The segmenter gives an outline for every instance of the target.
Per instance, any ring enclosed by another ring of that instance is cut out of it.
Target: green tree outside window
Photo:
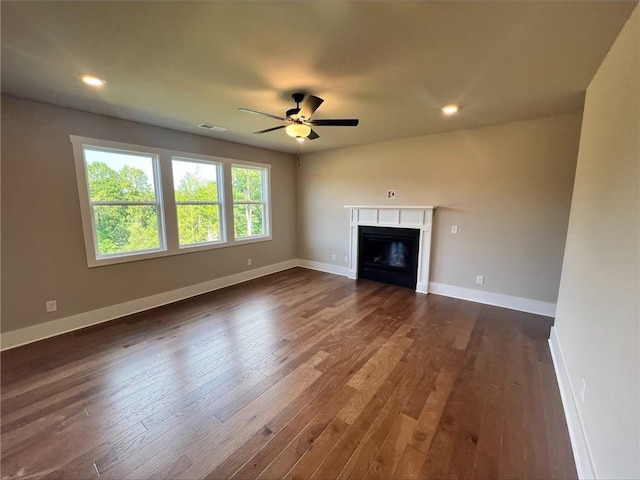
[[[200,162],[178,160],[173,159],[174,186],[178,223],[179,245],[184,246],[219,241],[221,237],[220,209],[217,176],[218,168],[215,164]]]
[[[232,187],[233,205],[234,233],[236,238],[248,238],[256,236],[262,236],[266,234],[265,227],[265,194],[264,190],[266,170],[261,168],[232,166]]]
[[[140,202],[155,203],[155,191],[146,173],[141,169],[128,165],[116,170],[103,161],[95,161],[87,164],[88,186],[93,207],[99,255],[105,255],[143,250],[158,249],[160,244],[157,207],[153,204],[126,204],[130,202]]]

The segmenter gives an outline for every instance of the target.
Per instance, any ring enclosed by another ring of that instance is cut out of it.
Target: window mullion
[[[226,237],[228,241],[233,241],[235,238],[234,230],[233,193],[233,183],[231,166],[230,162],[222,164],[224,184],[223,182],[223,189],[224,203],[223,207],[226,220],[225,224],[226,230]]]
[[[163,154],[156,154],[154,160],[154,173],[157,187],[156,188],[156,201],[157,223],[159,237],[161,246],[167,252],[169,248],[167,236],[166,215],[166,211],[164,199],[164,193],[166,189],[165,183],[163,177],[163,171],[161,158]]]
[[[179,251],[178,221],[177,218],[177,207],[175,197],[172,164],[172,155],[169,153],[162,153],[159,157],[161,175],[162,179],[162,196],[164,204],[165,232],[167,245],[167,249],[172,252]]]

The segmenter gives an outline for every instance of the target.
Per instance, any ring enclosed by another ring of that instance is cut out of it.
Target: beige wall
[[[588,88],[562,276],[555,329],[563,354],[573,392],[578,393],[583,378],[587,387],[584,402],[576,401],[597,478],[606,479],[640,479],[640,271],[640,9],[636,7],[635,11],[613,46]]]
[[[389,205],[435,205],[439,207],[436,214],[432,255],[431,281],[547,302],[556,303],[564,247],[580,129],[580,116],[575,114],[380,143],[301,156],[298,176],[299,254],[302,259],[343,265],[344,256],[348,254],[348,213],[342,206],[349,204]],[[396,199],[392,201],[386,199],[386,189],[396,189]],[[485,285],[475,285],[477,274],[485,276]],[[452,224],[458,225],[458,235],[449,233]],[[337,261],[330,259],[335,252]]]
[[[296,167],[294,156],[208,138],[24,100],[2,97],[2,273],[2,333],[195,284],[258,267],[296,258],[295,191]],[[266,163],[272,164],[273,241],[88,269],[86,261],[70,134],[136,144]],[[57,299],[58,312],[46,314],[44,301]],[[248,256],[254,261],[252,267],[246,266]]]

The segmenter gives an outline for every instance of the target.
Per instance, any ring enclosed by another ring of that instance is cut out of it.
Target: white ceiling
[[[577,111],[581,109],[585,89],[637,2],[552,2],[287,1],[221,2],[4,2],[2,6],[2,93],[286,152],[309,152]],[[294,105],[289,96],[296,90],[310,93],[326,99],[313,118],[360,118],[359,127],[316,127],[320,138],[300,145],[281,130],[259,136],[251,132],[278,125],[279,121],[236,111],[239,106],[283,116]],[[82,85],[78,76],[89,71],[106,79],[107,85],[100,91]],[[438,109],[446,103],[459,103],[462,108],[456,117],[444,118]],[[229,128],[223,133],[208,132],[196,126],[203,121]]]

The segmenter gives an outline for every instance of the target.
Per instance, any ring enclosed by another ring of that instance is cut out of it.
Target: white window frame
[[[113,152],[151,157],[153,173],[155,201],[91,201],[88,181],[85,177],[85,184],[87,188],[87,192],[91,216],[92,233],[94,240],[94,252],[97,259],[106,259],[115,257],[146,254],[152,252],[157,252],[166,250],[166,237],[164,223],[161,180],[160,180],[158,159],[157,155],[138,151],[118,149],[109,149],[102,147],[83,145],[83,157],[85,172],[87,167],[86,160],[84,156],[84,149],[90,149],[96,151]],[[110,254],[100,254],[98,250],[97,235],[97,228],[95,222],[95,206],[120,206],[154,206],[156,211],[159,246],[153,249],[146,249]]]
[[[227,158],[125,143],[79,136],[69,135],[73,148],[85,250],[88,268],[188,253],[272,240],[271,233],[271,216],[270,165]],[[139,251],[99,256],[97,252],[97,242],[94,217],[90,203],[84,155],[84,147],[148,155],[157,157],[157,163],[154,167],[156,198],[161,206],[158,220],[161,233],[161,249]],[[177,207],[174,190],[172,160],[174,159],[217,164],[219,177],[218,184],[218,203],[220,207],[220,241],[179,246],[177,215]],[[263,177],[265,198],[265,235],[236,239],[234,234],[232,193],[230,180],[232,165],[242,167],[251,167],[264,169],[265,173]]]
[[[247,162],[240,162],[234,161],[230,167],[230,172],[229,176],[231,185],[233,180],[231,169],[235,167],[260,170],[262,171],[262,182],[263,200],[259,202],[253,201],[234,201],[233,196],[231,191],[231,213],[233,216],[233,207],[236,205],[263,205],[264,211],[263,219],[264,223],[264,233],[261,235],[254,235],[246,237],[235,237],[235,225],[232,232],[235,242],[242,243],[249,243],[255,241],[271,240],[271,220],[270,207],[271,203],[270,178],[270,165]]]
[[[175,189],[173,185],[174,195],[174,201],[176,212],[176,221],[177,223],[177,214],[178,206],[183,205],[214,205],[218,207],[219,225],[219,240],[180,245],[178,237],[178,245],[179,249],[190,249],[210,245],[223,244],[227,242],[226,219],[224,204],[224,182],[223,165],[219,161],[207,160],[200,158],[194,158],[197,156],[172,155],[171,158],[172,175],[173,173],[173,161],[188,162],[201,165],[212,165],[216,167],[217,201],[178,201],[175,197]],[[177,231],[179,236],[179,225],[176,223]]]

